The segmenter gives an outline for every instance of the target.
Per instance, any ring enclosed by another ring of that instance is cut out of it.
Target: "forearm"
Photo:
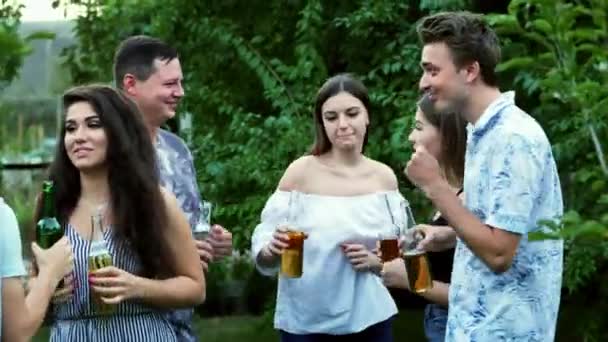
[[[449,188],[446,184],[437,184],[426,191],[427,195],[442,214],[447,220],[457,236],[468,246],[471,251],[493,270],[497,272],[504,271],[508,263],[507,252],[504,247],[499,244],[495,235],[495,230],[485,224],[474,215],[463,205],[461,201]]]
[[[191,307],[203,303],[206,297],[204,282],[202,285],[194,280],[185,276],[180,276],[162,280],[139,277],[136,278],[138,291],[137,298],[147,304],[162,308],[182,308]]]
[[[19,335],[24,337],[24,340],[29,340],[38,330],[42,324],[50,303],[53,294],[58,283],[58,281],[54,280],[46,273],[40,273],[38,276],[31,278],[28,283],[29,290],[25,298],[25,312],[22,317],[21,331]]]
[[[424,298],[429,301],[443,306],[448,307],[449,289],[449,284],[437,281],[433,281],[433,287],[420,295]]]

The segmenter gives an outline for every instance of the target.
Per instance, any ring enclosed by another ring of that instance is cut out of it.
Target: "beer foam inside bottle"
[[[112,258],[106,242],[103,236],[103,217],[99,212],[91,217],[92,231],[90,248],[88,260],[88,269],[90,273],[102,268],[113,265]],[[114,310],[113,305],[105,304],[98,295],[91,291],[90,290],[91,298],[92,308],[95,313],[104,315],[111,314]]]

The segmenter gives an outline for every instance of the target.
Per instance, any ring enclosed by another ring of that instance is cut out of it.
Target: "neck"
[[[470,93],[475,95],[469,97],[469,100],[465,110],[466,115],[465,119],[470,123],[475,124],[483,114],[490,104],[496,100],[501,94],[499,89],[495,87],[491,87],[486,85],[480,85],[473,89]]]
[[[143,118],[146,127],[150,135],[151,140],[154,145],[156,142],[156,137],[157,133],[160,128],[161,124],[157,124],[153,122],[152,118],[156,117],[150,113],[146,113],[138,101],[136,97],[127,94],[128,97],[135,103],[139,110]]]
[[[359,151],[361,149],[343,150],[335,148],[332,148],[328,153],[328,157],[332,160],[337,164],[349,167],[353,167],[358,166],[362,159],[363,159],[363,155]]]
[[[161,128],[153,125],[147,124],[146,124],[153,146],[156,142],[158,130]]]
[[[110,193],[108,179],[107,170],[98,170],[100,171],[82,172],[80,174],[81,192],[80,199],[92,206],[96,207],[106,205],[110,200]]]

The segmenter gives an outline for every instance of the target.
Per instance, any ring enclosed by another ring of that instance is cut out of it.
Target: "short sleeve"
[[[534,227],[530,223],[532,213],[536,199],[538,198],[544,164],[543,160],[542,145],[536,145],[531,141],[520,135],[513,135],[507,139],[503,138],[497,144],[488,169],[490,202],[489,203],[489,214],[485,221],[487,225],[518,234],[526,234]]]
[[[287,216],[291,193],[283,191],[276,191],[267,201],[261,215],[261,221],[256,227],[252,235],[251,255],[255,264],[257,269],[263,274],[269,276],[275,275],[278,271],[278,265],[275,267],[265,267],[258,264],[257,259],[258,255],[261,251],[271,240],[274,232],[278,226],[286,220]]]
[[[22,257],[21,242],[19,230],[16,218],[12,210],[0,199],[0,278],[19,277],[26,275]]]

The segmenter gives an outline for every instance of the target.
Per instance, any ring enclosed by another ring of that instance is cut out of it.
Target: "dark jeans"
[[[293,334],[283,331],[279,331],[281,339],[281,342],[356,342],[393,342],[392,322],[392,318],[373,325],[360,332],[351,334],[343,335],[313,334],[299,335]]]
[[[440,305],[436,304],[428,304],[425,309],[424,322],[424,329],[426,337],[429,342],[441,342],[445,341],[445,336],[448,314],[448,309]]]

